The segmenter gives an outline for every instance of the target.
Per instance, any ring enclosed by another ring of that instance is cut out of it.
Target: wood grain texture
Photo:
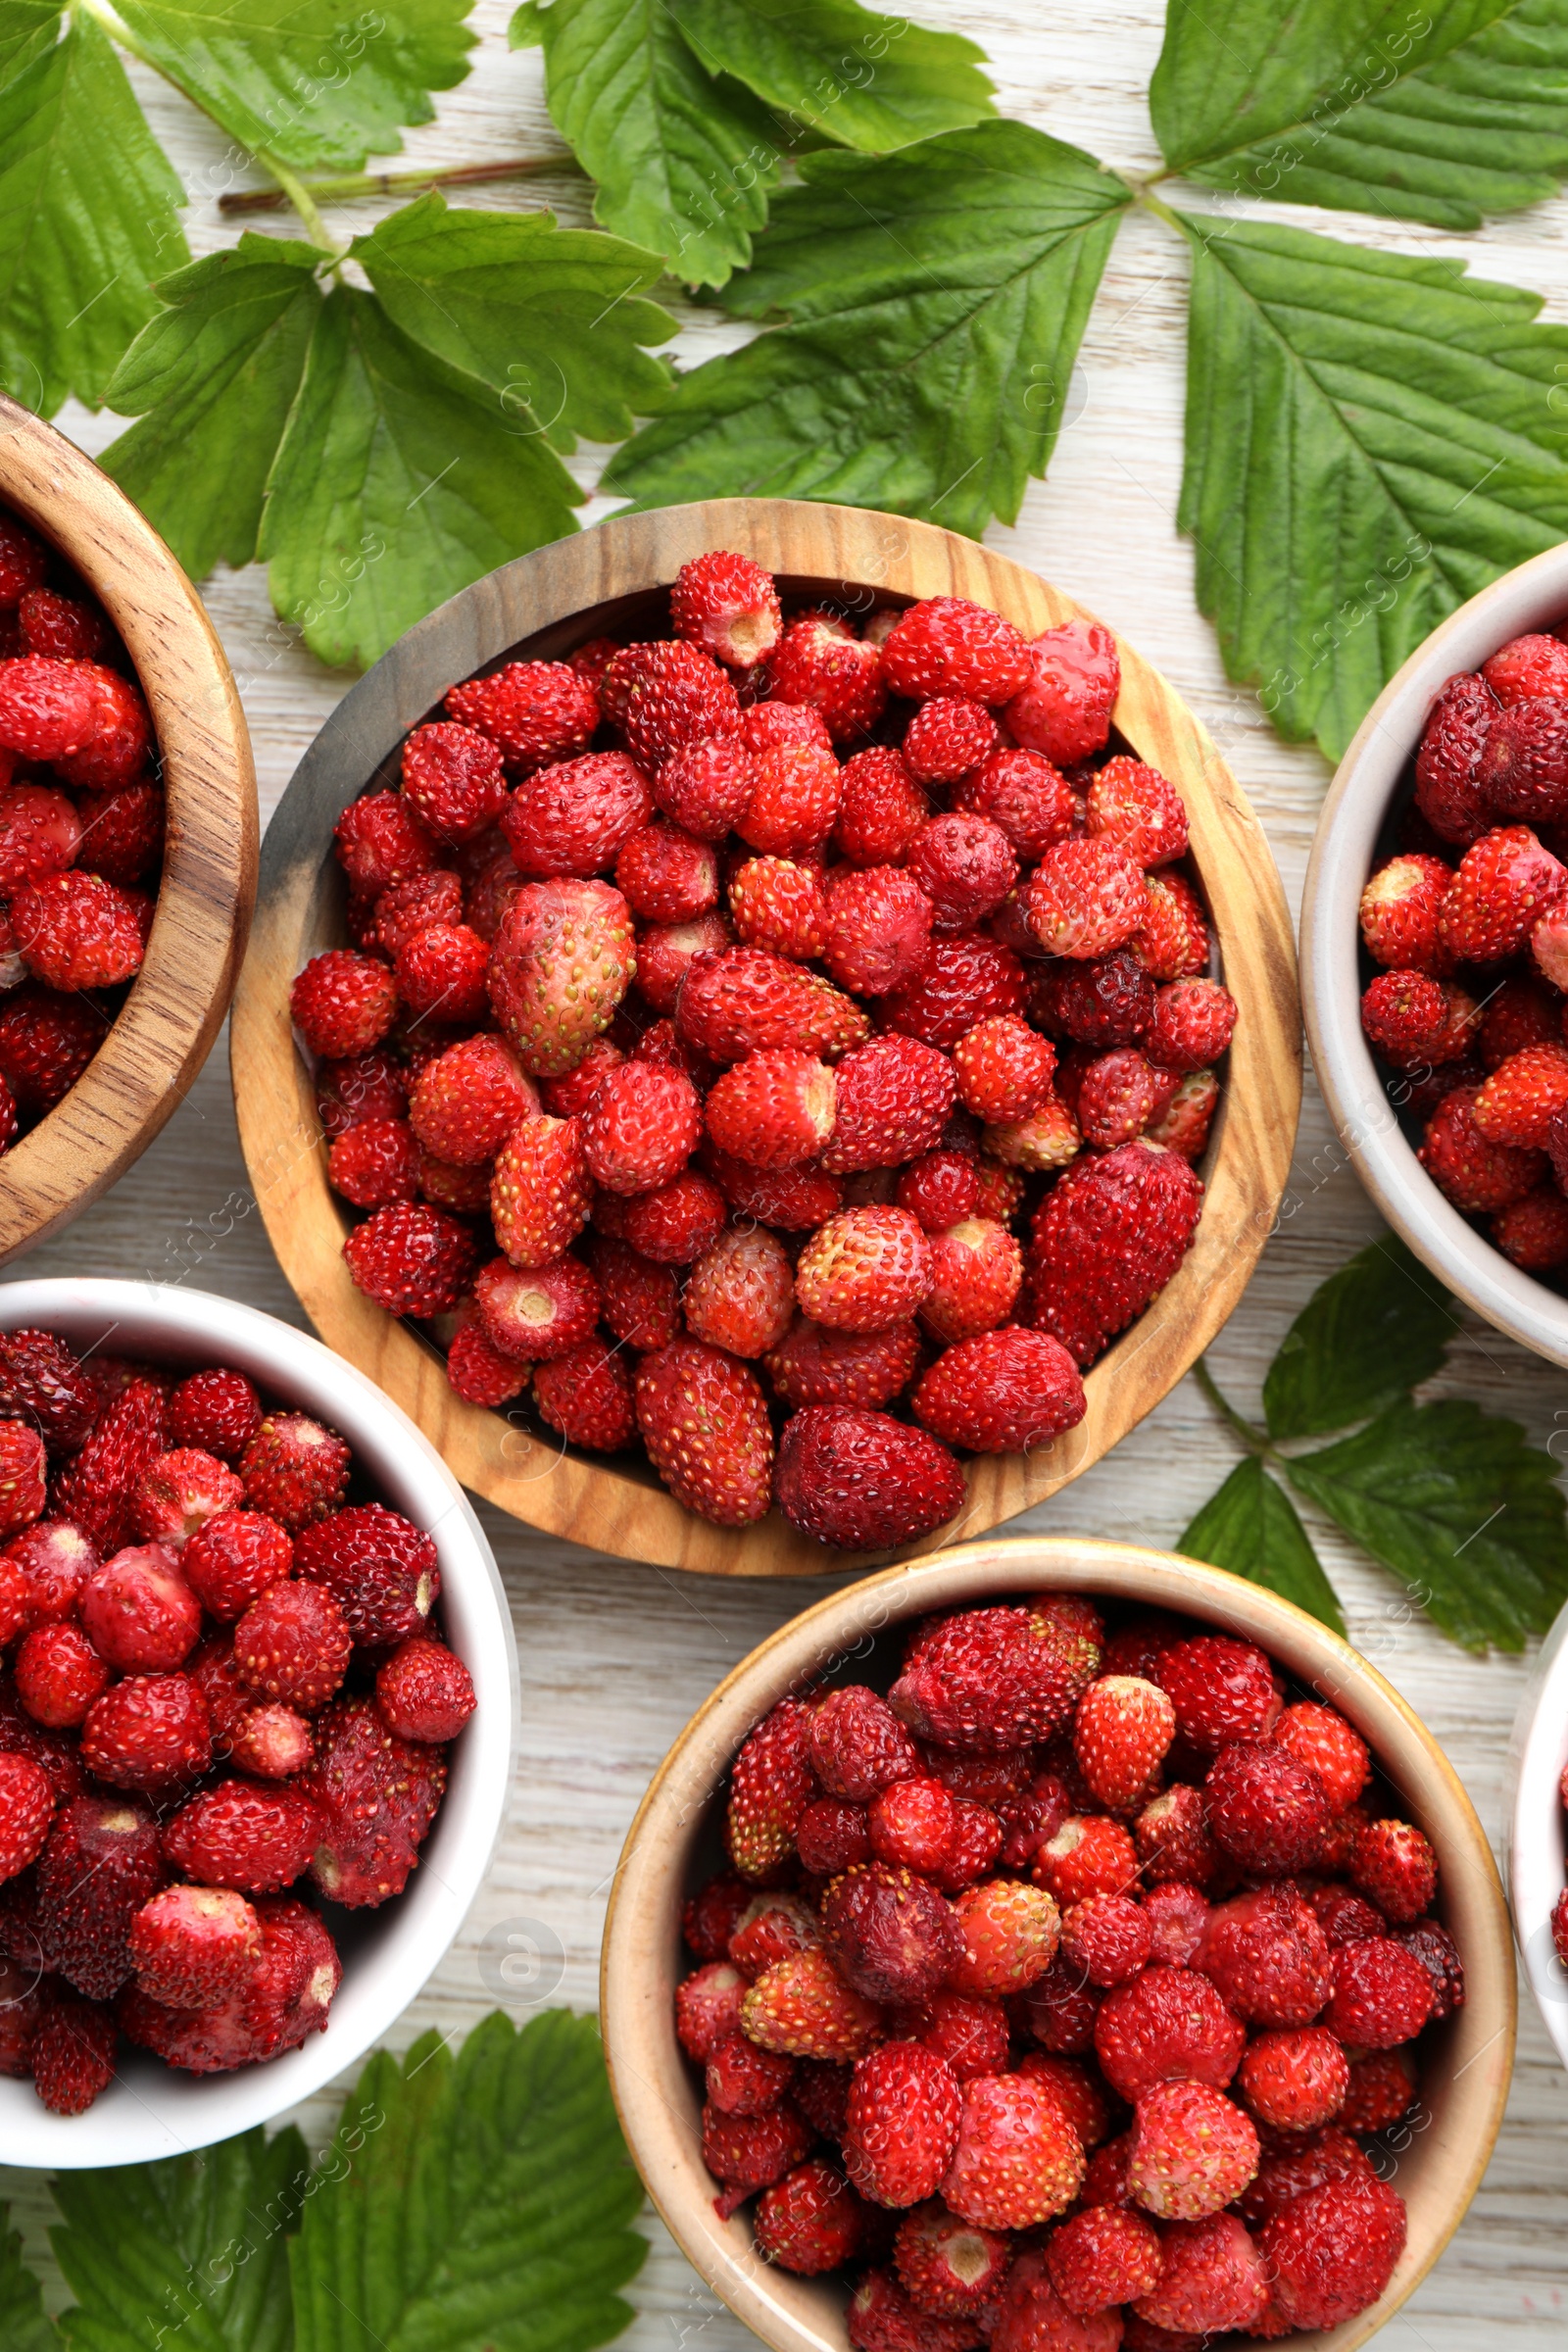
[[[784,2275],[757,2259],[749,2211],[721,2224],[712,2211],[713,2184],[700,2159],[699,2095],[673,2032],[673,1986],[683,1970],[680,1899],[717,1861],[718,1793],[740,1741],[775,1702],[822,1674],[884,1687],[899,1646],[882,1636],[912,1617],[995,1593],[1043,1589],[1088,1592],[1123,1604],[1174,1608],[1264,1644],[1297,1683],[1343,1710],[1364,1735],[1400,1803],[1427,1833],[1440,1858],[1440,1910],[1463,1956],[1469,1988],[1467,2003],[1421,2043],[1420,2130],[1395,2163],[1395,2180],[1408,2210],[1408,2243],[1388,2288],[1378,2304],[1338,2328],[1293,2336],[1302,2352],[1354,2352],[1406,2301],[1446,2245],[1475,2193],[1498,2134],[1512,2068],[1516,2005],[1510,1926],[1495,1866],[1470,1800],[1433,1737],[1368,1662],[1293,1604],[1193,1562],[1139,1548],[1068,1539],[976,1542],[849,1587],[775,1633],[724,1680],[677,1740],[630,1827],[611,1893],[601,1967],[601,2017],[618,2110],[633,2155],[664,2222],[695,2267],[738,2317],[777,2352],[848,2352],[842,2285]]]
[[[164,543],[121,491],[65,437],[0,394],[0,500],[52,543],[102,602],[131,657],[157,733],[167,798],[167,836],[156,916],[141,968],[91,1064],[68,1096],[0,1161],[0,1262],[55,1230],[96,1199],[147,1146],[185,1095],[222,1024],[242,960],[256,887],[258,837],[256,783],[245,721],[227,661],[201,600]]]
[[[341,1255],[350,1219],[328,1186],[310,1071],[291,1034],[287,999],[292,976],[320,949],[343,942],[340,877],[330,855],[335,818],[376,777],[393,778],[399,745],[452,682],[512,658],[560,656],[593,635],[667,627],[662,599],[681,564],[704,548],[733,547],[763,563],[790,595],[856,609],[942,594],[965,596],[1004,612],[1031,638],[1080,609],[1022,566],[934,526],[803,502],[730,500],[619,518],[506,566],[422,621],[347,696],[301,765],[267,835],[260,916],[235,1004],[231,1052],[242,1142],[270,1237],[302,1301],[323,1338],[380,1381],[439,1445],[466,1484],[531,1524],[612,1552],[711,1574],[797,1576],[853,1564],[792,1530],[777,1511],[745,1531],[715,1529],[676,1504],[644,1464],[599,1459],[455,1396],[431,1348],[356,1291]],[[1212,742],[1167,684],[1125,643],[1114,725],[1132,748],[1175,782],[1190,811],[1193,857],[1208,896],[1225,978],[1241,1007],[1222,1105],[1204,1164],[1205,1199],[1194,1246],[1173,1280],[1086,1378],[1089,1412],[1077,1428],[1029,1453],[970,1460],[965,1511],[916,1548],[934,1548],[996,1524],[1063,1487],[1105,1452],[1167,1393],[1225,1321],[1246,1284],[1279,1209],[1300,1102],[1300,1060],[1293,935],[1281,886],[1259,825]]]

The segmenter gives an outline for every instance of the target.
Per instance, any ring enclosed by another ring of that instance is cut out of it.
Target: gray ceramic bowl
[[[1513,1265],[1447,1201],[1420,1165],[1390,1103],[1359,1022],[1358,906],[1386,816],[1434,702],[1449,676],[1471,670],[1511,638],[1554,622],[1568,612],[1568,548],[1554,547],[1490,585],[1443,623],[1402,666],[1372,708],[1342,760],[1322,811],[1307,875],[1301,917],[1300,969],[1305,1024],[1317,1076],[1342,1145],[1379,1208],[1415,1253],[1460,1298],[1494,1326],[1557,1364],[1568,1365],[1568,1300]]]

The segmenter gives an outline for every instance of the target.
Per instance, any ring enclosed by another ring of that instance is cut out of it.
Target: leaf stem
[[[296,183],[312,202],[347,201],[369,196],[416,192],[442,186],[483,184],[553,171],[582,175],[575,158],[564,149],[560,154],[443,169],[346,174]],[[219,198],[219,211],[229,215],[277,210],[286,202],[298,204],[298,196],[282,187],[232,192]],[[276,165],[266,157],[267,168],[276,172]]]
[[[1186,237],[1188,232],[1180,217],[1166,204],[1152,192],[1152,182],[1136,183],[1135,193],[1139,202],[1163,220],[1178,233]]]
[[[1194,1376],[1215,1412],[1249,1452],[1265,1459],[1275,1459],[1274,1451],[1265,1435],[1243,1417],[1223,1396],[1207,1366],[1206,1357],[1200,1356],[1193,1368]]]
[[[331,236],[308,185],[275,156],[266,150],[256,150],[256,159],[276,180],[280,194],[291,204],[305,225],[313,241],[336,258],[340,258],[345,248]]]

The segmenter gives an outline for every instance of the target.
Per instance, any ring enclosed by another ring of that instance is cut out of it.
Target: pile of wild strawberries
[[[676,2033],[706,2081],[701,2145],[725,2218],[756,2194],[755,2242],[763,2259],[807,2276],[859,2266],[847,2319],[856,2352],[1192,2352],[1231,2328],[1263,2340],[1335,2325],[1378,2300],[1405,2244],[1405,2207],[1360,2142],[1404,2118],[1416,2093],[1415,2037],[1464,2001],[1460,1955],[1435,1917],[1436,1857],[1419,1828],[1378,1814],[1367,1745],[1337,1711],[1288,1693],[1263,1649],[1158,1612],[1132,1616],[1111,1633],[1086,1598],[1046,1592],[916,1622],[887,1699],[861,1685],[786,1696],[751,1735],[733,1764],[725,1833],[732,1868],[686,1902],[684,1938],[700,1964],[676,1988]]]
[[[1237,1006],[1209,977],[1208,921],[1182,860],[1189,827],[1179,794],[1156,770],[1107,748],[1120,668],[1109,632],[1076,621],[1030,642],[994,611],[949,597],[874,613],[861,630],[822,610],[784,620],[773,578],[748,558],[719,551],[685,564],[671,593],[672,640],[587,643],[567,662],[518,662],[460,685],[403,746],[401,785],[353,802],[336,828],[355,948],[318,956],[293,984],[293,1020],[317,1057],[332,1185],[366,1215],[344,1250],[359,1287],[394,1314],[451,1316],[449,1377],[462,1397],[495,1407],[523,1397],[570,1444],[613,1453],[637,1440],[677,1499],[719,1526],[745,1526],[776,1504],[799,1530],[840,1547],[881,1547],[951,1520],[965,1493],[956,1452],[1022,1451],[1076,1424],[1086,1410],[1081,1373],[1169,1280],[1194,1237],[1202,1189],[1192,1164],[1204,1148]]]
[[[186,1374],[98,1354],[85,1361],[47,1330],[19,1330],[0,1339],[0,2073],[31,2080],[44,2105],[60,2115],[83,2112],[114,2077],[120,2034],[177,2068],[204,2075],[273,2057],[323,2029],[342,1973],[332,1937],[305,1886],[349,1909],[377,1905],[403,1889],[445,1791],[446,1749],[475,1706],[470,1678],[430,1618],[440,1577],[432,1539],[378,1500],[347,1500],[354,1464],[342,1439],[303,1413],[266,1407],[248,1377],[219,1366]]]
[[[1446,1198],[1465,1214],[1484,1220],[1495,1247],[1524,1271],[1550,1278],[1568,1268],[1568,645],[1559,634],[1528,634],[1505,645],[1475,672],[1450,678],[1430,713],[1415,762],[1413,805],[1400,833],[1405,849],[1374,872],[1360,901],[1361,937],[1378,971],[1362,999],[1362,1027],[1376,1054],[1399,1075],[1389,1082],[1391,1098],[1425,1129],[1418,1156]]]
[[[1568,1971],[1568,1887],[1564,1888],[1553,1908],[1550,1922],[1554,1947],[1559,1961],[1564,1969]],[[1564,1808],[1568,1810],[1568,1768],[1565,1768],[1559,1780],[1559,1799]]]
[[[15,517],[0,509],[0,1152],[74,1087],[104,1040],[128,983],[140,968],[154,914],[166,812],[150,720],[126,654],[106,614],[58,557]]]

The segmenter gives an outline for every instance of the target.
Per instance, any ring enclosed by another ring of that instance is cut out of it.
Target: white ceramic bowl
[[[345,1973],[325,2031],[272,2062],[200,2079],[176,2072],[146,2052],[123,2049],[117,2080],[83,2116],[63,2119],[43,2109],[29,2082],[0,2079],[0,2164],[63,2170],[155,2160],[199,2148],[269,2121],[318,2089],[370,2049],[411,2002],[449,1947],[485,1875],[503,1818],[518,1711],[516,1652],[507,1599],[489,1544],[460,1486],[422,1434],[372,1383],[315,1340],[264,1313],[208,1293],[129,1281],[36,1280],[0,1285],[0,1329],[49,1328],[78,1349],[94,1347],[175,1366],[226,1363],[247,1372],[268,1396],[317,1416],[339,1432],[385,1499],[435,1538],[442,1579],[441,1607],[449,1640],[474,1678],[477,1709],[453,1748],[447,1793],[405,1893],[378,1910],[333,1914]]]
[[[1415,1253],[1484,1319],[1549,1360],[1568,1366],[1568,1300],[1513,1265],[1447,1201],[1421,1166],[1388,1100],[1359,1020],[1358,905],[1388,809],[1435,701],[1449,676],[1472,670],[1509,639],[1558,620],[1568,610],[1568,543],[1549,550],[1488,586],[1438,627],[1389,683],[1352,740],[1326,798],[1307,873],[1301,917],[1300,971],[1305,1024],[1317,1076],[1342,1143],[1379,1208]]]
[[[1568,1881],[1568,1836],[1558,1784],[1568,1760],[1568,1607],[1563,1608],[1546,1637],[1515,1721],[1508,1760],[1507,1792],[1509,1896],[1525,1973],[1544,2022],[1562,2062],[1568,2067],[1568,1976],[1556,1955],[1549,1917]]]

